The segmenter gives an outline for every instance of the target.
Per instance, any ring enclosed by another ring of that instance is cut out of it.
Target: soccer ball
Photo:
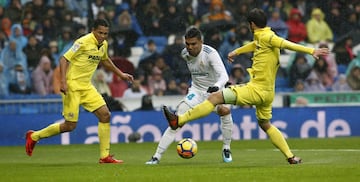
[[[197,154],[198,148],[197,149],[197,144],[193,139],[189,138],[185,138],[178,142],[177,147],[177,152],[180,157],[187,159],[189,159],[193,157]]]

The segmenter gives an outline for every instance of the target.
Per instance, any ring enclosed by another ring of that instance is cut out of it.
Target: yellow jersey
[[[88,34],[83,36],[76,40],[72,46],[63,56],[70,62],[66,75],[67,84],[69,89],[73,91],[80,90],[85,90],[90,88],[92,83],[91,84],[91,79],[100,61],[108,59],[108,55],[107,52],[108,48],[108,44],[105,39],[102,44],[99,44],[93,33]]]
[[[254,31],[254,40],[251,42],[235,50],[236,55],[249,52],[253,52],[252,62],[252,67],[247,69],[250,76],[250,80],[248,84],[252,85],[265,90],[274,90],[275,84],[276,74],[280,64],[279,60],[280,56],[280,49],[289,49],[295,51],[303,52],[311,55],[314,51],[314,49],[297,44],[293,43],[282,38],[277,36],[269,27],[265,27]]]

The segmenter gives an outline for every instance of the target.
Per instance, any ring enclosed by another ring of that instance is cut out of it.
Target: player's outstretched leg
[[[31,130],[30,130],[28,132],[27,130],[26,137],[26,144],[25,149],[26,147],[26,152],[28,156],[32,156],[32,153],[37,142],[38,141],[34,141],[31,137],[31,135],[35,132]]]
[[[171,129],[175,130],[180,127],[178,123],[178,116],[170,111],[167,107],[168,106],[163,106],[162,108],[163,114],[164,112],[165,118],[166,118]]]
[[[302,163],[302,159],[299,157],[294,156],[292,157],[287,159],[290,165],[291,164],[298,164]]]

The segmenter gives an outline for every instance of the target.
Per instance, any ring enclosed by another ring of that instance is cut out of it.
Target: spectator
[[[13,22],[17,23],[21,22],[23,8],[20,0],[13,0],[9,1],[9,4],[5,11],[5,16],[10,18],[11,22]]]
[[[316,60],[313,66],[312,71],[314,71],[317,75],[320,81],[326,89],[330,89],[334,81],[334,77],[332,77],[332,75],[327,63],[324,57],[318,57],[320,58]]]
[[[347,82],[352,89],[353,90],[360,90],[360,66],[356,65],[355,65],[351,67],[348,74],[347,75]]]
[[[344,20],[343,16],[342,15],[338,6],[339,5],[332,5],[330,8],[329,16],[328,14],[326,17],[326,21],[328,24],[334,35],[334,39],[335,41],[337,40],[340,35],[341,37],[341,31],[340,33],[341,26],[340,26]]]
[[[290,87],[294,87],[295,84],[297,80],[300,80],[305,81],[305,80],[309,75],[311,71],[312,66],[309,64],[304,54],[300,53],[297,53],[295,59],[290,68],[289,75]]]
[[[163,30],[162,29],[159,22],[162,15],[162,13],[158,0],[151,0],[146,4],[144,6],[144,15],[143,19],[139,19],[141,26],[142,24],[144,35],[148,36],[152,36],[161,35],[163,34],[161,30]]]
[[[11,28],[12,24],[11,20],[7,17],[6,17],[2,19],[1,18],[1,23],[0,27],[1,25],[1,30],[5,33],[7,37],[10,37],[11,33]]]
[[[308,38],[308,41],[311,43],[318,43],[322,41],[328,41],[332,42],[333,40],[333,35],[332,31],[329,26],[324,19],[324,14],[321,9],[317,8],[314,8],[311,14],[311,19],[307,21],[306,26]]]
[[[345,36],[345,37],[338,39],[334,46],[333,51],[335,53],[336,63],[339,65],[343,65],[348,66],[351,61],[355,58],[355,55],[353,51],[353,38],[350,36]]]
[[[32,21],[28,19],[24,19],[21,24],[23,31],[23,35],[27,37],[31,35],[33,32],[33,30],[30,24],[31,22]]]
[[[46,11],[50,8],[44,0],[32,0],[34,1],[29,1],[24,5],[24,9],[31,9],[33,15],[33,19],[37,22],[41,22],[41,21],[43,17],[46,13]]]
[[[294,92],[304,92],[305,86],[304,85],[304,81],[299,79],[299,80],[296,81],[294,87]]]
[[[11,27],[11,34],[9,38],[17,41],[17,46],[21,49],[22,49],[26,46],[28,42],[28,38],[27,37],[23,35],[23,30],[20,24],[13,24]]]
[[[48,45],[51,55],[54,60],[55,65],[58,65],[60,57],[61,56],[59,52],[58,47],[57,41],[53,40],[51,41],[50,41]]]
[[[34,35],[30,35],[28,38],[28,44],[24,47],[23,52],[26,54],[27,60],[28,69],[31,70],[35,69],[35,68],[38,64],[40,59],[40,55],[42,48],[42,47],[38,42],[38,41]]]
[[[202,23],[206,23],[205,24],[218,21],[230,22],[234,19],[233,18],[230,12],[226,10],[224,5],[222,1],[220,0],[211,0],[210,6],[209,8],[209,12],[203,15],[202,18]]]
[[[279,36],[285,39],[287,39],[288,33],[288,27],[283,18],[282,20],[280,14],[279,10],[274,10],[271,14],[271,16],[267,22],[267,26],[271,27],[272,30]]]
[[[189,5],[188,3],[188,6],[187,4],[183,13],[182,11],[182,16],[184,17],[185,27],[188,27],[193,26],[197,24],[198,24],[198,20],[196,16],[195,15],[193,8],[190,3]]]
[[[232,84],[242,84],[247,82],[249,80],[246,78],[246,74],[245,71],[241,65],[239,64],[234,64],[231,70],[229,78],[229,82]]]
[[[154,67],[152,73],[152,75],[147,79],[149,79],[148,82],[149,90],[150,94],[158,96],[163,96],[166,89],[166,82],[162,75],[162,71],[157,67]]]
[[[175,67],[174,67],[176,62],[180,62],[177,60],[182,60],[182,58],[180,54],[179,53],[185,46],[184,41],[182,35],[179,35],[179,34],[175,36],[174,40],[175,41],[171,44],[166,45],[162,53],[162,55],[165,60],[166,64],[170,66],[173,71],[177,71]],[[184,69],[186,66],[185,64],[185,66]]]
[[[142,87],[141,82],[138,78],[137,79],[133,79],[135,80],[131,83],[131,87],[125,90],[124,95],[123,93],[123,98],[143,98],[141,97],[147,94],[148,94],[145,88]]]
[[[22,50],[17,46],[17,41],[12,39],[10,39],[9,44],[2,51],[0,57],[0,59],[3,63],[5,68],[9,69],[13,69],[14,68],[16,64],[18,64],[22,66],[22,68],[26,69],[27,67],[27,63],[26,56]]]
[[[83,18],[87,17],[88,13],[89,6],[89,1],[87,0],[75,0],[77,1],[71,0],[66,0],[65,4],[66,4],[68,9],[71,10],[76,13],[75,15],[79,17]]]
[[[167,83],[170,79],[171,80],[175,79],[173,75],[173,70],[171,70],[169,66],[165,63],[164,57],[160,56],[156,58],[153,69],[153,71],[155,67],[156,68],[160,70],[161,72],[162,77],[164,78]]]
[[[140,63],[138,64],[141,64],[141,62],[156,58],[159,54],[157,51],[157,47],[154,41],[155,40],[149,39],[146,44],[145,49],[143,53],[140,57]]]
[[[42,25],[38,24],[35,27],[33,34],[36,38],[38,40],[38,44],[42,45],[40,46],[44,46],[46,45],[45,43],[45,39]]]
[[[8,78],[6,76],[5,69],[3,64],[0,60],[0,98],[1,96],[5,96],[9,95],[9,93]]]
[[[106,81],[105,76],[106,74],[103,68],[99,67],[95,72],[92,79],[93,84],[100,94],[105,94],[109,96],[113,96],[112,95],[109,85]]]
[[[305,42],[307,38],[307,32],[305,24],[302,22],[302,18],[301,14],[299,10],[295,8],[293,8],[290,12],[289,18],[287,22],[286,23],[288,27],[288,40],[289,40],[296,43],[303,42]]]
[[[350,12],[345,16],[347,17],[340,25],[340,36],[343,36],[348,34],[353,31],[358,31],[360,30],[359,19],[354,11]]]
[[[10,93],[17,94],[31,94],[31,91],[29,74],[26,69],[26,68],[21,65],[23,64],[15,64],[15,65],[11,70],[10,68],[8,77],[9,79],[9,87]]]
[[[148,95],[143,95],[141,101],[141,107],[134,110],[135,111],[151,111],[155,110],[154,105],[153,107],[152,96],[147,94]]]
[[[128,4],[124,2],[117,7],[115,21],[115,25],[113,29],[112,37],[114,40],[114,54],[118,56],[128,57],[132,54],[130,49],[135,43],[139,36],[142,36],[143,34],[142,30],[138,22],[136,17],[132,14],[130,13],[129,8],[130,8]]]
[[[88,14],[88,17],[90,22],[87,23],[90,24],[91,24],[91,20],[92,21],[98,17],[98,13],[102,11],[105,11],[105,4],[106,4],[105,0],[95,0],[91,1],[87,1],[89,2]]]
[[[44,40],[44,44],[46,45],[48,44],[50,40],[52,40],[56,39],[58,34],[57,32],[58,30],[56,25],[54,21],[49,17],[44,17],[41,23],[43,28]]]
[[[304,91],[307,92],[325,92],[326,90],[326,89],[322,83],[317,74],[313,71],[311,71],[311,72],[307,78],[305,80],[304,87]]]
[[[237,39],[241,45],[245,44],[251,41],[253,37],[252,33],[251,33],[247,23],[243,22],[239,23],[235,28],[236,39]]]
[[[62,27],[62,29],[61,33],[58,37],[57,43],[58,41],[58,47],[60,52],[63,52],[68,45],[73,43],[73,33],[71,27],[69,27],[65,26],[67,27]]]
[[[332,88],[331,86],[333,92],[343,92],[352,91],[352,89],[349,85],[347,81],[346,76],[345,74],[340,74],[337,78],[333,85],[332,84]]]
[[[218,29],[220,28],[212,27],[210,28],[204,28],[204,32],[207,32],[205,33],[204,34],[204,44],[206,44],[213,47],[214,48],[218,50],[223,41],[222,32]]]
[[[186,95],[188,92],[189,87],[190,87],[188,83],[186,82],[182,82],[184,81],[180,82],[179,87],[179,88],[181,95]]]
[[[164,95],[182,95],[177,84],[175,79],[171,79],[173,80],[169,80],[167,83],[167,87],[165,91],[164,90]]]
[[[53,88],[53,71],[51,66],[51,62],[50,58],[45,55],[43,55],[40,59],[39,63],[35,70],[33,71],[31,76],[33,85],[33,90],[35,94],[38,94],[43,96],[54,93]]]
[[[338,66],[336,62],[334,53],[332,52],[331,52],[327,55],[323,56],[323,57],[325,60],[328,66],[328,70],[331,75],[332,78],[336,78],[338,75]],[[319,48],[329,48],[328,43],[324,42],[322,42],[319,44]]]
[[[227,60],[227,57],[228,53],[237,48],[240,47],[240,43],[238,42],[236,38],[236,34],[234,32],[230,31],[228,31],[226,35],[225,39],[221,45],[220,44],[219,51],[218,51],[222,59],[226,69],[228,73],[230,72],[230,68],[231,66]]]
[[[109,74],[113,72],[108,72],[105,70],[104,69],[105,75],[104,73],[105,80],[109,85],[110,90],[111,92],[111,96],[115,98],[118,97],[123,97],[125,90],[129,88],[128,83],[125,81],[121,79],[115,75],[113,74]],[[109,77],[110,76],[112,77]]]
[[[0,54],[2,50],[8,45],[9,41],[8,37],[7,37],[6,33],[1,30],[0,31]]]
[[[185,31],[186,27],[185,20],[183,15],[179,13],[179,11],[176,6],[175,4],[171,3],[166,7],[164,15],[159,19],[160,28],[162,29],[162,33],[166,36],[178,34],[183,34]]]

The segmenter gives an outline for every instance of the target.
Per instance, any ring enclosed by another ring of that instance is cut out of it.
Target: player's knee
[[[266,132],[271,126],[270,120],[264,119],[258,119],[258,123],[261,129]]]
[[[65,121],[64,123],[60,125],[60,131],[63,132],[70,132],[74,130],[76,128],[77,124],[78,123],[74,122]]]
[[[222,106],[218,107],[217,113],[221,116],[224,116],[230,114],[230,108]]]
[[[110,121],[111,116],[111,112],[109,111],[105,111],[101,113],[99,119],[101,121],[105,122]]]

